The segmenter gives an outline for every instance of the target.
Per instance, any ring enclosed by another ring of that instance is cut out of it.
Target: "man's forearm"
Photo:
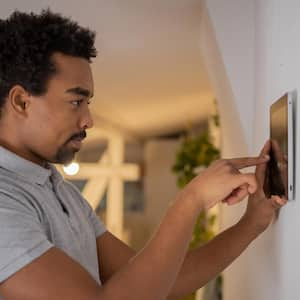
[[[215,237],[215,238],[205,245],[188,253],[184,262],[181,270],[170,295],[169,299],[177,299],[196,290],[204,285],[222,271],[243,252],[254,238],[259,234],[252,228],[243,219],[235,225]]]
[[[169,293],[181,269],[192,233],[200,208],[196,205],[193,197],[185,196],[178,198],[176,202],[170,207],[157,232],[143,250],[134,257],[118,272],[113,275],[103,286],[98,298],[101,299],[147,299],[151,300],[156,299],[165,299]]]

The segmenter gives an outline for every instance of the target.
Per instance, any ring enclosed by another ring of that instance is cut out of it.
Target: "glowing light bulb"
[[[63,168],[64,172],[68,175],[75,175],[79,172],[79,168],[80,168],[78,163],[77,162],[73,162],[66,166],[63,166]]]

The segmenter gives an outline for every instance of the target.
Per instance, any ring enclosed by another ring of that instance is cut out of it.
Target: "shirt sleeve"
[[[87,200],[82,197],[83,204],[85,207],[86,212],[95,230],[95,231],[96,239],[108,230],[106,228],[100,219],[90,205]]]
[[[0,190],[0,282],[2,282],[22,268],[43,254],[53,246],[47,238],[39,219],[38,214],[33,206],[32,207],[25,202],[25,199],[20,196],[18,200],[18,195],[8,193]]]

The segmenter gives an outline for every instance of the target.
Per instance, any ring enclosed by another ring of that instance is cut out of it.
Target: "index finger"
[[[254,157],[247,157],[239,158],[229,159],[229,161],[235,168],[240,169],[253,166],[259,165],[268,162],[269,158],[269,156],[267,155],[262,155],[264,156]]]
[[[269,138],[265,143],[261,151],[260,152],[259,156],[261,157],[265,155],[270,153],[271,149],[272,142]]]

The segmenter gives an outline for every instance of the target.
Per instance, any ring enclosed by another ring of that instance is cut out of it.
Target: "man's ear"
[[[7,103],[10,105],[14,112],[20,115],[26,116],[27,114],[27,110],[30,104],[30,95],[23,87],[19,85],[14,85],[11,89],[8,95]]]

